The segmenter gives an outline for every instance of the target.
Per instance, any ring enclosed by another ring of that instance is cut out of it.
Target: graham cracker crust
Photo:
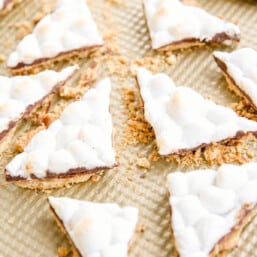
[[[73,184],[84,182],[88,181],[90,178],[97,174],[102,174],[104,170],[113,168],[117,166],[118,166],[118,162],[111,167],[101,167],[89,170],[85,168],[79,168],[71,169],[65,173],[60,174],[56,174],[48,172],[45,178],[38,178],[34,176],[33,176],[29,179],[17,176],[17,177],[12,176],[8,175],[6,169],[5,172],[5,177],[6,181],[10,182],[19,186],[23,188],[28,188],[34,190],[44,190],[55,189],[63,187],[67,187]]]
[[[246,103],[250,105],[257,111],[257,106],[255,106],[255,105],[250,98],[237,84],[233,78],[229,75],[227,71],[227,67],[225,63],[218,58],[214,56],[214,59],[218,66],[221,70],[227,82],[228,86],[229,89],[245,101]]]
[[[216,34],[212,39],[207,41],[207,40],[200,41],[199,39],[195,38],[190,38],[174,42],[156,49],[154,50],[161,51],[172,51],[189,48],[197,47],[201,47],[207,45],[211,45],[209,46],[215,47],[227,40],[231,41],[231,43],[240,41],[240,38],[236,37],[231,37],[229,36],[225,33],[218,33],[220,34]]]
[[[72,177],[64,178],[53,178],[41,179],[21,180],[10,180],[6,174],[5,172],[6,180],[15,184],[20,187],[29,189],[42,191],[46,190],[55,189],[63,187],[68,187],[73,184],[85,182],[89,180],[94,174],[78,174]]]
[[[23,0],[6,0],[4,4],[4,8],[1,10],[0,11],[0,18],[6,14],[10,11]]]
[[[234,248],[238,246],[238,241],[239,243],[240,236],[245,228],[257,214],[257,205],[254,205],[250,210],[248,206],[243,206],[239,213],[238,222],[232,229],[231,232],[224,236],[213,248],[209,255],[209,257],[222,257]]]
[[[93,52],[97,49],[103,45],[93,45],[95,46],[81,48],[79,49],[63,52],[52,58],[41,58],[36,60],[32,63],[30,64],[20,63],[14,67],[7,67],[13,75],[33,74],[38,72],[44,69],[49,68],[55,64],[60,62],[63,61],[71,61],[71,59],[74,63],[74,58],[86,58]]]
[[[47,199],[48,203],[50,207],[50,210],[60,230],[67,238],[72,248],[72,257],[82,257],[74,243],[70,236],[67,232],[61,219],[60,219],[51,205],[49,201],[49,199]]]

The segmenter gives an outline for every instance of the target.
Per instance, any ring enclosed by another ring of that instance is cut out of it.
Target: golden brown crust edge
[[[44,58],[29,65],[25,65],[20,67],[7,67],[11,72],[14,75],[30,74],[31,73],[33,74],[38,72],[44,69],[49,68],[55,64],[57,62],[66,61],[70,61],[71,59],[76,57],[85,58],[90,54],[97,49],[103,45],[94,45],[96,46],[81,48],[82,49],[73,50],[68,52],[64,52],[52,58]]]
[[[73,241],[68,233],[65,228],[63,223],[57,215],[55,211],[51,205],[49,201],[49,199],[47,199],[50,209],[51,212],[54,217],[55,220],[58,226],[61,231],[67,238],[72,247],[72,257],[82,257],[78,250],[77,249]]]
[[[8,182],[15,184],[20,187],[35,190],[46,190],[55,189],[63,187],[67,187],[73,184],[85,182],[89,180],[96,173],[92,173],[88,174],[77,174],[71,177],[65,178],[53,178],[41,179],[21,180],[13,180]]]
[[[241,218],[237,224],[233,227],[231,232],[223,237],[214,247],[211,252],[209,256],[210,257],[215,257],[224,255],[227,252],[238,246],[238,243],[241,235],[244,229],[257,214],[257,205],[254,206],[254,207],[249,210],[245,209],[243,206],[242,210],[241,210],[243,214]]]
[[[250,105],[257,111],[257,108],[252,101],[248,95],[244,92],[241,89],[230,75],[228,74],[226,64],[220,59],[214,56],[214,59],[218,66],[221,70],[227,82],[228,86],[229,89],[241,98],[245,100],[246,103]]]

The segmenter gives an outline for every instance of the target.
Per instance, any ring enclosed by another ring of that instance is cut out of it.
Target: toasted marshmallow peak
[[[103,257],[127,257],[128,246],[134,232],[138,218],[138,211],[136,208],[128,206],[123,208],[114,203],[97,203],[82,201],[64,197],[62,198],[49,197],[49,201],[50,205],[61,222],[76,248],[82,257],[92,257],[96,256]]]
[[[170,192],[170,203],[172,210],[172,215],[171,222],[177,249],[180,257],[186,257],[197,256],[208,257],[210,253],[223,237],[232,232],[233,227],[240,225],[239,214],[246,207],[248,211],[252,210],[257,204],[257,163],[252,162],[241,166],[228,164],[221,166],[217,171],[213,170],[196,170],[186,173],[179,172],[169,173],[167,181],[167,185]]]
[[[238,26],[220,19],[208,13],[200,8],[183,4],[180,0],[144,0],[144,8],[152,42],[152,48],[157,49],[167,45],[175,43],[188,39],[195,39],[204,42],[212,41],[217,35],[225,34],[227,38],[238,39],[240,32]]]
[[[93,19],[87,5],[85,0],[75,0],[71,1],[63,0],[59,0],[54,11],[43,18],[35,27],[31,34],[27,35],[21,40],[16,49],[9,57],[7,63],[8,67],[14,68],[19,64],[32,64],[39,59],[50,58],[54,58],[60,54],[84,48],[88,48],[94,46],[98,46],[103,44],[102,39],[97,29],[96,24]]]
[[[9,176],[29,179],[33,176],[40,178],[45,178],[48,172],[55,174],[64,174],[73,169],[77,169],[82,168],[86,170],[93,170],[99,168],[111,168],[116,164],[115,157],[115,152],[112,146],[112,122],[109,110],[109,96],[111,89],[111,82],[109,77],[98,82],[95,87],[89,89],[81,100],[72,103],[67,106],[62,113],[59,119],[55,121],[46,129],[41,131],[35,135],[25,149],[24,153],[19,154],[7,165],[6,169]]]
[[[58,72],[51,70],[47,70],[34,75],[22,76],[18,76],[10,77],[0,76],[0,133],[8,128],[10,121],[17,121],[22,115],[28,107],[35,104],[49,94],[58,83],[64,83],[73,73],[79,66],[71,66],[63,69],[62,71]]]
[[[255,108],[257,108],[257,51],[250,48],[243,48],[234,51],[230,53],[226,52],[216,51],[214,53],[214,57],[221,61],[221,62],[225,64],[226,70],[222,71],[225,73],[233,80],[235,84],[243,93],[249,97],[251,101]]]
[[[224,106],[218,105],[211,101],[203,98],[200,94],[190,88],[181,86],[176,86],[172,80],[168,76],[163,73],[153,74],[144,68],[137,69],[137,78],[141,94],[144,104],[144,113],[146,120],[150,123],[154,130],[160,155],[168,155],[183,150],[189,150],[200,146],[203,144],[208,144],[226,139],[235,137],[238,131],[243,131],[244,133],[257,131],[257,123],[239,116],[232,110]]]

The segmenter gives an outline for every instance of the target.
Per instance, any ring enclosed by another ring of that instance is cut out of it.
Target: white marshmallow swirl
[[[123,208],[114,203],[96,203],[84,201],[63,197],[64,198],[49,197],[49,202],[58,217],[62,222],[68,234],[82,257],[127,257],[128,246],[134,232],[138,218],[138,211],[136,208],[128,206]]]
[[[203,42],[211,41],[216,35],[225,33],[229,38],[239,38],[240,32],[239,27],[231,23],[222,20],[208,13],[200,8],[183,4],[180,0],[143,0],[146,17],[152,41],[152,45],[153,49],[157,49],[167,45],[188,39],[198,39]]]
[[[47,172],[55,174],[66,174],[69,170],[80,168],[89,170],[93,170],[99,168],[111,168],[116,164],[115,157],[115,152],[112,146],[112,122],[111,115],[109,111],[109,96],[111,89],[111,81],[107,78],[100,81],[92,88],[87,91],[81,100],[72,103],[67,106],[62,113],[59,119],[55,121],[46,129],[41,131],[35,135],[25,149],[23,153],[18,154],[6,167],[6,171],[9,176],[31,179],[32,174],[38,178],[43,178],[47,176]]]
[[[43,18],[35,27],[32,33],[24,37],[19,43],[16,49],[9,57],[7,63],[8,67],[13,68],[20,64],[31,64],[37,60],[47,58],[53,58],[62,53],[64,53],[82,48],[87,48],[93,46],[98,46],[103,44],[102,39],[97,29],[96,24],[93,19],[87,5],[85,0],[59,0],[54,11]]]
[[[172,80],[164,73],[153,74],[144,68],[137,69],[137,78],[140,89],[141,96],[144,103],[144,113],[146,120],[150,123],[154,130],[160,155],[168,155],[183,150],[189,150],[198,147],[203,144],[208,144],[236,136],[239,131],[248,132],[257,132],[257,122],[255,122],[239,116],[229,108],[216,104],[209,100],[203,98],[199,93],[188,87],[180,86],[176,86]]]
[[[256,206],[257,202],[257,163],[252,162],[241,166],[228,164],[221,166],[217,171],[213,170],[195,170],[187,173],[177,172],[168,174],[168,181],[167,185],[170,192],[170,203],[172,211],[172,215],[171,222],[177,249],[180,257],[208,257],[213,248],[223,237],[231,232],[232,228],[239,223],[238,216],[241,209],[246,207],[250,210]]]

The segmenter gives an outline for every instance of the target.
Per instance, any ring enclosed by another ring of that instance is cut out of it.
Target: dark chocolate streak
[[[120,164],[116,163],[110,167],[99,167],[92,169],[88,169],[81,167],[82,168],[77,168],[71,169],[64,173],[60,174],[53,173],[49,171],[46,172],[46,176],[43,178],[39,178],[37,177],[33,174],[31,174],[31,178],[34,179],[45,181],[43,180],[47,179],[56,178],[61,179],[65,179],[73,177],[74,175],[85,174],[92,174],[97,172],[98,171],[106,169],[110,169],[118,166]],[[16,181],[27,180],[29,179],[19,176],[10,176],[7,172],[9,171],[5,170],[5,177],[7,181]]]
[[[161,49],[171,46],[186,43],[220,43],[226,40],[230,40],[239,41],[240,39],[237,35],[233,36],[232,37],[227,34],[224,32],[216,34],[211,40],[207,39],[201,40],[197,38],[188,38],[181,40],[176,41],[161,47],[156,50]]]
[[[55,61],[55,59],[66,55],[71,54],[73,53],[74,55],[80,52],[84,52],[84,51],[92,49],[96,47],[100,47],[102,45],[93,45],[95,46],[85,47],[84,47],[74,50],[67,51],[59,53],[57,56],[46,58],[40,58],[29,64],[24,63],[22,62],[18,63],[15,67],[7,67],[13,70],[19,69],[27,67],[32,67],[34,65],[40,64],[44,62],[46,62],[52,59]],[[57,59],[56,61],[58,61]]]

